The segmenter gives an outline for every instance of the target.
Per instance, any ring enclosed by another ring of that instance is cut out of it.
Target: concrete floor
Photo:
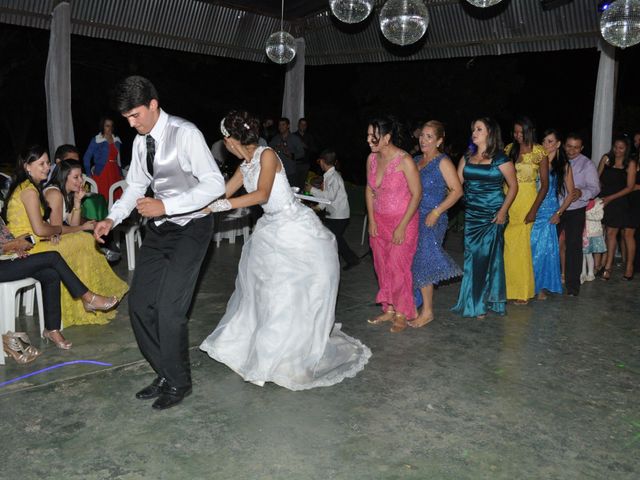
[[[66,353],[48,344],[33,365],[17,366],[10,358],[0,370],[0,383],[65,361],[94,360],[112,363],[112,367],[78,364],[61,367],[0,387],[0,426],[2,448],[0,478],[49,479],[537,479],[640,479],[640,343],[638,281],[623,282],[618,268],[611,281],[586,283],[579,298],[557,296],[522,307],[509,305],[507,317],[488,316],[486,320],[462,319],[448,312],[458,293],[458,282],[436,290],[436,320],[425,328],[394,334],[365,322],[379,310],[372,302],[377,287],[370,256],[358,267],[343,274],[336,317],[346,331],[366,343],[374,351],[371,361],[357,377],[332,387],[294,393],[268,383],[263,389],[244,382],[230,370],[197,350],[197,345],[217,325],[230,295],[242,244],[213,246],[195,301],[190,322],[194,392],[181,406],[160,413],[152,410],[149,403],[134,399],[134,393],[154,377],[139,353],[132,334],[125,299],[114,322],[106,326],[71,327],[64,332],[75,347]],[[19,325],[37,339],[36,318],[22,317]],[[461,261],[460,234],[451,236],[447,247]],[[358,244],[361,219],[355,219],[348,233],[352,246]],[[126,276],[126,264],[122,260],[116,271]]]

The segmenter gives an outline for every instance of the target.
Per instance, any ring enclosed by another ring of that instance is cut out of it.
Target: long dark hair
[[[565,181],[565,174],[568,163],[568,160],[565,152],[561,145],[551,162],[551,174],[556,177],[556,196],[559,196],[566,192]],[[552,128],[544,131],[543,135],[543,139],[552,134],[556,139],[562,143],[563,139],[560,133]]]
[[[14,176],[6,197],[2,211],[2,216],[8,225],[7,210],[8,204],[11,197],[18,186],[27,180],[35,187],[38,192],[40,202],[45,212],[43,217],[46,221],[50,213],[50,209],[46,200],[44,197],[41,184],[34,181],[27,171],[25,167],[41,158],[48,151],[40,145],[34,145],[25,149],[18,157]]]
[[[475,123],[479,121],[483,123],[487,129],[488,133],[487,140],[487,147],[483,157],[493,161],[497,155],[502,153],[504,148],[502,138],[500,126],[496,121],[489,117],[480,117],[473,120],[470,127],[472,133],[473,131]],[[464,156],[466,161],[477,152],[477,146],[471,142],[467,151]]]
[[[520,116],[515,119],[513,126],[520,125],[523,130],[523,143],[528,146],[531,146],[535,143],[536,139],[535,127],[531,119],[525,116]],[[520,143],[514,140],[508,156],[510,160],[515,164],[520,154]]]
[[[625,153],[623,161],[623,166],[625,170],[626,170],[631,160],[631,142],[628,136],[622,135],[616,135],[613,140],[611,150],[606,154],[610,161],[611,167],[613,167],[615,163],[615,159],[614,148],[616,142],[621,142],[625,144]]]
[[[373,128],[373,143],[377,145],[381,137],[387,134],[391,134],[391,142],[396,146],[402,148],[404,141],[404,137],[401,124],[392,116],[383,116],[371,119],[367,124]]]
[[[65,200],[67,212],[71,212],[74,204],[74,192],[68,192],[66,189],[66,183],[70,174],[73,169],[79,169],[82,173],[82,165],[80,162],[73,160],[65,160],[60,162],[56,171],[56,175],[52,179],[50,185],[57,187],[61,192]]]

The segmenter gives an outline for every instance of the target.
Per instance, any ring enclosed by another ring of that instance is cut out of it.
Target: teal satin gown
[[[491,223],[504,201],[504,178],[499,166],[509,160],[504,154],[498,154],[491,164],[481,165],[466,163],[463,171],[464,181],[465,216],[464,243],[464,274],[457,303],[451,310],[465,317],[474,317],[485,314],[490,310],[501,315],[505,314],[506,298],[506,289],[503,254],[504,246],[504,225]]]

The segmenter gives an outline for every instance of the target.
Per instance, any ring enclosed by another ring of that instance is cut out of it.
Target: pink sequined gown
[[[403,243],[397,246],[392,243],[393,232],[403,217],[412,197],[404,173],[397,170],[401,159],[399,155],[387,165],[380,187],[376,187],[377,154],[371,154],[370,167],[367,178],[368,184],[374,193],[373,211],[377,227],[377,237],[370,237],[370,245],[373,253],[374,265],[380,289],[376,296],[376,302],[381,303],[385,312],[391,304],[396,312],[404,314],[408,319],[416,318],[417,314],[413,296],[411,267],[418,241],[418,218],[417,211],[407,226]]]

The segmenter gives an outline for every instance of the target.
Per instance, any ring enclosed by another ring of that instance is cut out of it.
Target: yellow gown
[[[504,232],[504,259],[506,283],[506,293],[507,299],[520,300],[527,300],[535,296],[535,284],[530,240],[533,223],[525,224],[524,220],[534,202],[537,195],[537,182],[540,162],[546,157],[546,153],[541,145],[534,144],[532,151],[521,156],[521,161],[515,163],[518,186],[518,193],[508,212],[508,223]],[[504,153],[509,154],[513,144],[508,144]]]
[[[35,235],[36,243],[30,253],[36,253],[48,251],[58,251],[69,266],[89,290],[107,296],[116,296],[120,299],[128,290],[128,285],[116,275],[102,254],[97,250],[94,238],[88,232],[78,232],[62,235],[59,243],[55,245],[48,241],[43,241]],[[85,311],[81,299],[73,299],[64,285],[61,289],[61,297],[62,323],[65,328],[72,325],[93,324],[106,324],[116,316],[116,311],[90,313]],[[19,236],[26,233],[32,233],[32,228],[24,205],[20,198],[22,192],[26,189],[37,189],[27,180],[18,186],[9,200],[7,208],[8,227],[14,236]]]

